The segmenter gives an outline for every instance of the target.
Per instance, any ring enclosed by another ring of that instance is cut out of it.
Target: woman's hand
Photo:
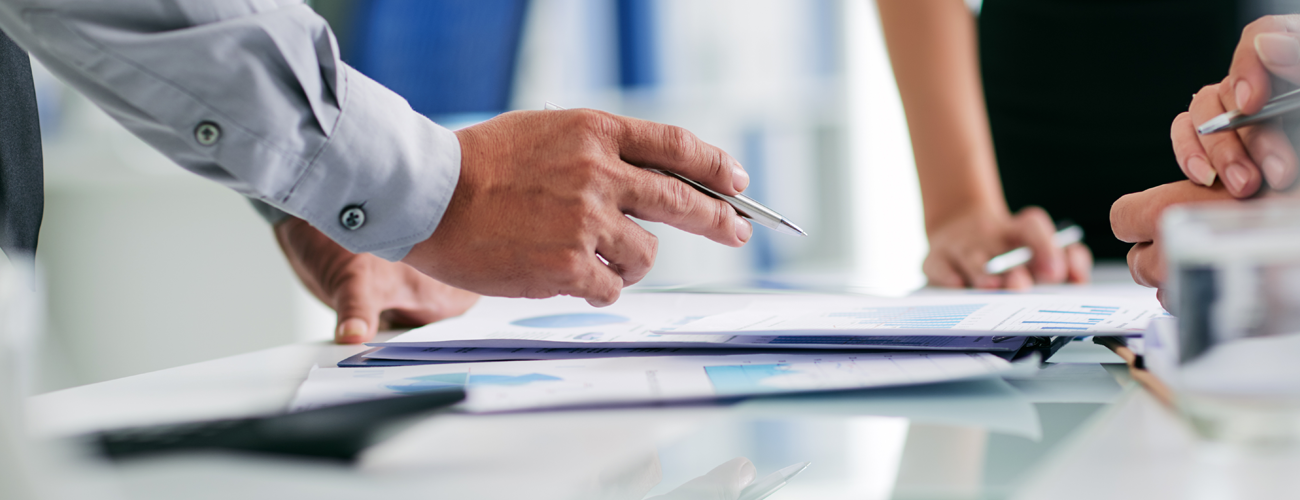
[[[1027,207],[1014,215],[996,210],[978,210],[965,212],[939,225],[929,233],[930,251],[922,267],[931,285],[949,287],[970,287],[986,289],[1026,289],[1037,283],[1084,283],[1089,281],[1093,258],[1087,247],[1081,244],[1075,244],[1059,249],[1054,243],[1055,227],[1049,215],[1039,207]],[[989,259],[1021,246],[1028,246],[1035,255],[1027,266],[1019,266],[999,275],[990,275],[984,270]]]

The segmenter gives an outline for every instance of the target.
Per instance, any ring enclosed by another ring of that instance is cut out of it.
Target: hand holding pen
[[[1181,114],[1174,120],[1171,132],[1175,156],[1184,173],[1194,182],[1209,186],[1220,180],[1232,195],[1241,198],[1255,195],[1264,185],[1277,190],[1289,189],[1296,182],[1299,163],[1293,145],[1274,119],[1288,110],[1290,99],[1284,98],[1269,102],[1274,91],[1271,75],[1300,85],[1300,15],[1263,17],[1247,26],[1236,50],[1229,74],[1222,82],[1204,88],[1194,96],[1188,111]]]
[[[711,189],[696,181],[672,171],[651,168],[647,170],[674,178],[711,197],[726,202],[741,216],[763,226],[785,234],[801,236],[808,236],[804,230],[780,214],[743,194],[727,195]],[[550,102],[545,102],[545,110],[564,110],[565,108]]]
[[[1027,207],[1014,214],[1009,213],[1002,207],[963,210],[928,227],[930,250],[922,266],[930,285],[944,287],[967,287],[983,289],[1028,289],[1036,284],[1081,283],[1089,281],[1092,262],[1090,250],[1076,239],[1083,233],[1076,228],[1058,232],[1047,212],[1039,207]]]

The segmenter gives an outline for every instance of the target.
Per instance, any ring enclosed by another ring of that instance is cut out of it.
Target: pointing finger
[[[724,151],[701,140],[684,128],[647,121],[620,117],[622,121],[621,133],[619,137],[620,154],[625,161],[637,166],[672,171],[703,184],[722,194],[734,195],[744,190],[749,184],[749,177],[740,164]]]
[[[625,189],[622,195],[624,212],[640,219],[655,222],[662,222],[691,233],[701,235],[719,243],[735,247],[743,246],[752,235],[752,226],[735,212],[733,208],[724,201],[713,198],[683,182],[665,175],[641,169],[629,167],[626,171]]]

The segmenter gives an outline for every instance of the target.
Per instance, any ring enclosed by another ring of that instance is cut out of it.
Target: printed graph
[[[893,307],[870,307],[848,312],[829,313],[828,317],[853,319],[855,324],[880,328],[917,329],[950,329],[955,327],[973,313],[984,307],[987,304],[962,304],[954,305],[903,306]]]
[[[1022,329],[1033,330],[1066,331],[1086,331],[1113,316],[1121,309],[1116,306],[1076,305],[1074,306],[1050,306],[1032,310],[1018,319]]]
[[[385,385],[389,390],[403,394],[418,393],[455,387],[506,386],[520,386],[538,382],[561,381],[561,378],[549,374],[535,373],[516,375],[449,373],[410,377]]]

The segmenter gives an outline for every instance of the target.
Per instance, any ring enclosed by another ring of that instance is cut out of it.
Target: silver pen
[[[1000,274],[1018,266],[1028,263],[1032,259],[1033,253],[1028,247],[1018,247],[1018,248],[992,258],[986,263],[985,270],[988,274]],[[1077,225],[1071,225],[1056,232],[1053,237],[1053,244],[1059,248],[1062,248],[1081,241],[1083,237],[1083,229]]]
[[[1278,117],[1289,112],[1300,110],[1300,89],[1275,96],[1269,100],[1259,112],[1247,115],[1237,110],[1225,112],[1203,123],[1197,127],[1197,132],[1202,135],[1240,128]]]
[[[724,201],[731,205],[738,214],[753,221],[758,224],[782,233],[801,236],[807,236],[806,232],[777,212],[742,194],[731,196],[719,193],[695,181],[673,172],[659,169],[647,169],[679,180],[710,196]],[[545,102],[545,110],[564,110],[565,108],[550,102]]]

